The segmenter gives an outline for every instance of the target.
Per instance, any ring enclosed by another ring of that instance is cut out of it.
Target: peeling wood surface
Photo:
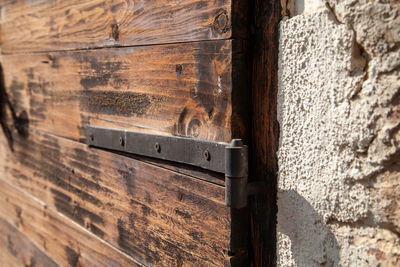
[[[125,255],[77,225],[71,221],[19,189],[1,178],[0,181],[0,215],[7,223],[12,225],[38,246],[43,251],[52,258],[55,263],[62,266],[141,266],[129,256]]]
[[[228,252],[230,236],[230,215],[224,201],[224,187],[192,178],[136,160],[104,151],[88,148],[83,144],[31,130],[28,139],[15,134],[13,154],[7,149],[1,153],[0,159],[4,166],[3,176],[15,185],[31,194],[89,231],[145,264],[158,266],[205,265],[226,265],[230,259]],[[42,212],[31,216],[42,217]]]
[[[82,141],[85,135],[84,129],[87,124],[163,134],[185,136],[214,141],[231,141],[233,123],[237,135],[244,135],[246,122],[244,117],[238,114],[245,99],[238,97],[237,110],[232,120],[231,91],[239,90],[235,95],[242,94],[243,88],[232,88],[232,58],[237,59],[236,55],[242,47],[235,45],[236,52],[232,48],[232,41],[212,41],[212,42],[111,49],[20,55],[2,55],[2,61],[5,77],[5,83],[10,100],[17,114],[27,112],[29,124],[36,128],[56,135]]]
[[[0,20],[1,25],[2,53],[9,53],[93,48],[111,46],[127,46],[223,39],[243,36],[246,23],[243,13],[247,1],[238,1],[233,6],[238,10],[234,12],[234,23],[232,23],[232,4],[230,0],[217,0],[213,1],[205,0],[146,0],[142,1],[120,0],[115,1],[107,0],[32,1],[14,0],[0,4],[2,14]],[[232,29],[232,25],[237,25],[236,29]]]

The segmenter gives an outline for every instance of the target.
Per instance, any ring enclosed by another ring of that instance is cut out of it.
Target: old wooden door
[[[1,1],[1,61],[2,70],[1,102],[0,195],[0,265],[79,266],[244,266],[248,264],[248,209],[231,209],[225,205],[224,174],[172,162],[86,146],[87,127],[92,126],[168,136],[180,136],[213,142],[229,142],[234,138],[241,138],[248,144],[251,130],[250,108],[251,94],[248,49],[249,8],[247,0],[165,0],[117,1],[105,0]]]

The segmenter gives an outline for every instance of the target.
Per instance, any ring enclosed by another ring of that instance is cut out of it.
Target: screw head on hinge
[[[154,148],[156,152],[160,153],[161,149],[160,145],[157,141],[154,146]]]
[[[210,161],[210,154],[208,150],[205,150],[203,156],[204,154],[204,158],[208,161]]]
[[[124,146],[125,144],[124,138],[122,137],[120,137],[119,142],[121,146]]]

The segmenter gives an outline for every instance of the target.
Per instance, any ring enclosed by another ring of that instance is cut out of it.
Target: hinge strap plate
[[[86,136],[87,144],[91,146],[113,150],[150,157],[176,162],[187,164],[222,173],[225,173],[225,147],[230,144],[224,143],[211,142],[182,137],[157,135],[133,132],[129,131],[87,126]]]
[[[86,131],[86,139],[89,146],[113,150],[186,164],[225,174],[226,186],[226,204],[231,207],[236,208],[241,208],[247,206],[248,187],[247,183],[248,177],[248,148],[238,139],[234,139],[231,143],[213,142],[182,137],[157,135],[106,128],[87,126]]]

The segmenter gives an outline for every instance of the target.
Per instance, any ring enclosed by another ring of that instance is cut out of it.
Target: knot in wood
[[[221,34],[227,32],[228,28],[228,21],[229,21],[227,13],[225,10],[220,10],[215,18],[213,25],[215,30]]]

